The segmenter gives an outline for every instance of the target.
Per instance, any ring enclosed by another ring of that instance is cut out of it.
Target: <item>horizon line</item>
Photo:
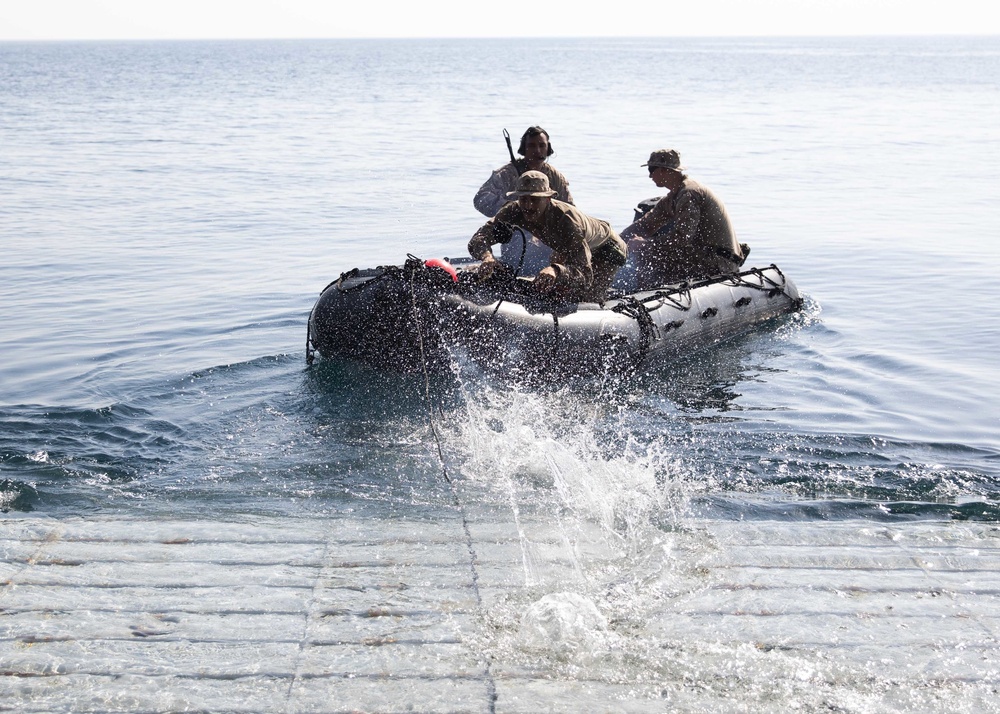
[[[619,35],[554,35],[520,36],[483,35],[369,36],[248,36],[232,37],[210,36],[68,37],[35,38],[13,37],[0,37],[0,43],[115,42],[258,41],[341,41],[346,40],[369,41],[399,41],[484,40],[502,41],[515,40],[554,40],[593,39],[602,40],[625,39],[780,39],[865,38],[1000,38],[1000,33],[962,32],[928,33],[923,32],[817,33],[739,34]]]

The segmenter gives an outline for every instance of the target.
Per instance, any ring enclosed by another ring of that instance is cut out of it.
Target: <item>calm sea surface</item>
[[[492,384],[469,373],[433,387],[448,470],[502,503],[513,487],[529,500],[571,510],[583,507],[552,486],[551,464],[582,490],[597,472],[623,487],[599,507],[633,508],[658,529],[691,515],[726,519],[1000,519],[1000,285],[1000,39],[874,39],[363,41],[0,44],[0,352],[0,510],[53,515],[101,513],[229,517],[346,513],[429,518],[449,503],[418,377],[377,374],[347,363],[304,364],[306,315],[322,287],[347,268],[402,262],[406,254],[458,256],[482,219],[472,206],[473,192],[507,156],[501,133],[540,124],[551,132],[555,165],[568,176],[579,207],[623,229],[636,202],[658,193],[640,166],[653,148],[676,147],[692,175],[722,196],[755,265],[779,264],[808,298],[803,313],[708,352],[655,368],[626,384],[602,382],[540,392]],[[627,485],[648,472],[673,495],[635,506]]]

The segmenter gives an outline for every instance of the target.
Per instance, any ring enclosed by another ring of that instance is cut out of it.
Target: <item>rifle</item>
[[[512,147],[511,139],[508,132],[504,127],[503,133],[512,163],[516,162],[515,156]]]
[[[517,169],[519,174],[524,172],[527,167],[527,163],[526,159],[516,159],[512,146],[511,138],[507,130],[504,127],[503,134],[506,142],[512,165]]]

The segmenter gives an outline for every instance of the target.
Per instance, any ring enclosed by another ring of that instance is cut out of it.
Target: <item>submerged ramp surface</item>
[[[27,712],[486,712],[915,711],[1000,712],[1000,556],[1000,529],[987,524],[747,523],[692,521],[657,545],[671,563],[655,602],[635,602],[626,592],[639,586],[624,575],[612,586],[592,575],[620,557],[604,535],[579,529],[568,535],[550,518],[519,513],[516,519],[482,505],[449,521],[263,518],[241,522],[4,516],[0,527],[0,710]]]

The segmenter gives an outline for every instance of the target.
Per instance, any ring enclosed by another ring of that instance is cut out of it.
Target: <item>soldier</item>
[[[548,133],[538,125],[527,128],[521,138],[518,152],[523,158],[515,159],[508,135],[507,142],[511,157],[511,161],[493,172],[474,197],[474,207],[488,217],[492,217],[509,201],[508,194],[515,188],[518,177],[527,170],[540,171],[548,177],[551,188],[556,191],[555,198],[566,203],[574,204],[566,177],[546,161],[553,153]],[[552,252],[534,236],[521,236],[526,243],[506,244],[501,247],[501,260],[513,268],[520,263],[525,270],[535,272],[548,265]]]
[[[534,289],[541,294],[570,301],[604,302],[607,290],[617,270],[626,263],[626,245],[607,222],[585,215],[572,205],[554,198],[556,192],[551,189],[547,175],[537,171],[527,171],[518,178],[515,189],[506,195],[512,200],[474,234],[468,245],[470,255],[482,261],[478,271],[481,278],[489,277],[496,267],[496,260],[492,252],[492,245],[509,241],[512,233],[503,226],[517,225],[530,232],[552,250],[550,264],[539,272],[533,283]]]
[[[738,243],[725,207],[711,190],[687,177],[677,151],[664,149],[652,152],[646,165],[651,179],[659,187],[669,189],[669,194],[658,201],[654,207],[622,231],[621,237],[627,241],[631,258],[637,269],[636,282],[640,289],[738,271],[749,252],[749,246]]]
[[[474,199],[474,207],[487,217],[492,217],[509,201],[508,194],[514,189],[519,176],[527,170],[540,171],[546,175],[557,199],[566,203],[574,204],[566,177],[547,162],[548,157],[554,153],[547,132],[538,125],[527,128],[521,139],[518,151],[524,158],[511,161],[495,171],[479,190]]]

